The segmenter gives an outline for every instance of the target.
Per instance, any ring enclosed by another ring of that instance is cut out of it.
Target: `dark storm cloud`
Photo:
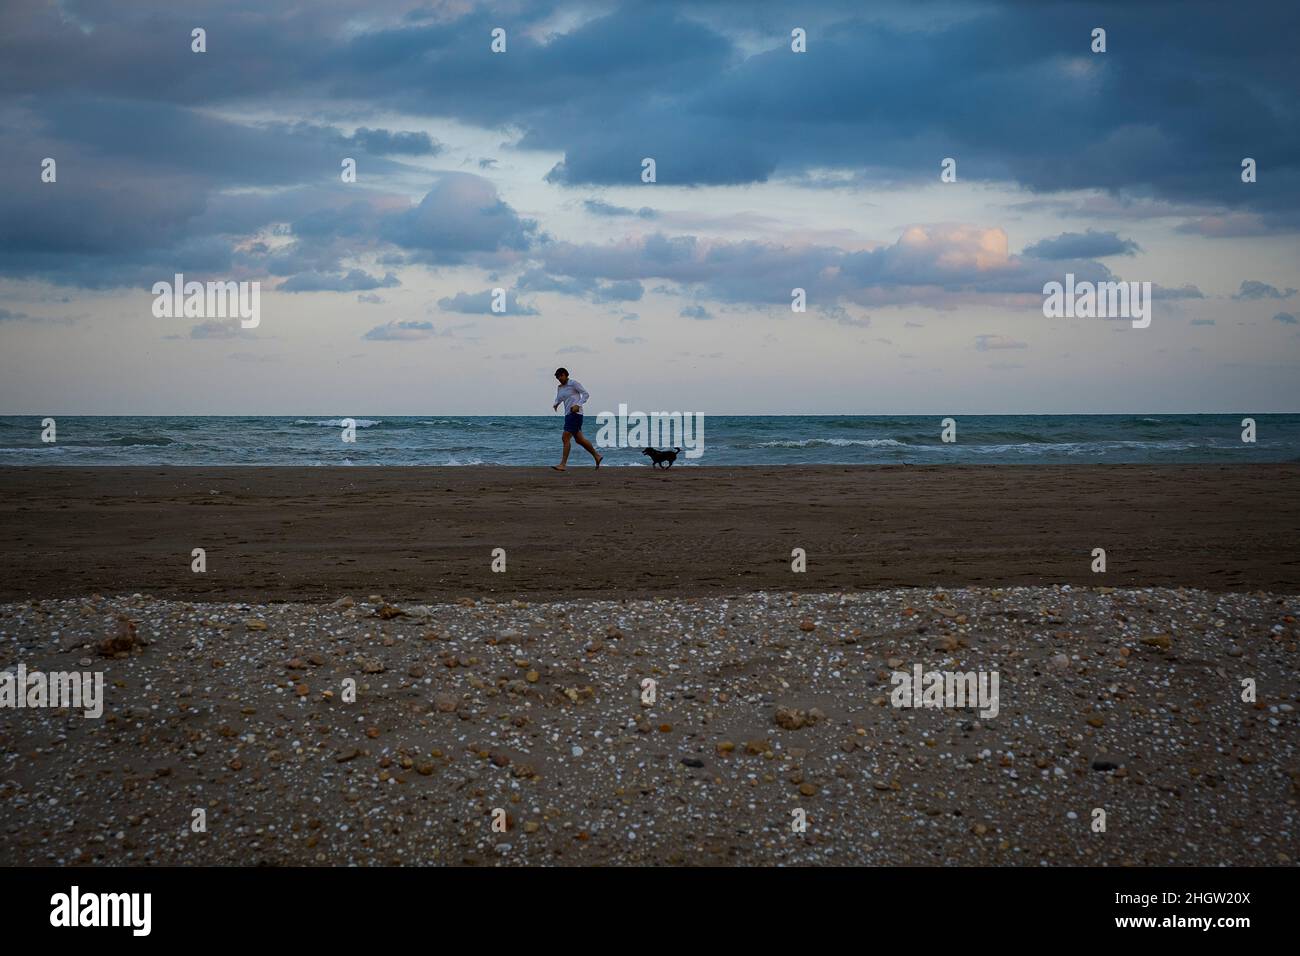
[[[16,94],[74,92],[194,105],[291,93],[326,95],[492,127],[514,125],[522,131],[520,145],[564,152],[551,178],[563,183],[637,183],[643,156],[656,156],[661,182],[697,184],[750,182],[820,167],[876,171],[875,178],[897,181],[934,179],[941,156],[956,157],[962,179],[1010,179],[1037,190],[1096,187],[1271,210],[1298,208],[1296,76],[1290,65],[1300,8],[1282,1],[1226,5],[1208,0],[1158,0],[1144,4],[975,2],[935,8],[826,2],[794,14],[780,4],[602,3],[564,33],[537,30],[558,4],[484,4],[460,15],[435,8],[412,20],[407,4],[379,4],[368,21],[358,22],[346,4],[297,5],[265,3],[180,12],[163,3],[64,4],[71,17],[35,0],[18,0],[0,21],[0,90]],[[809,28],[808,53],[791,53],[788,28],[796,18]],[[189,28],[207,21],[210,54],[189,53]],[[1260,163],[1260,182],[1246,187],[1235,174],[1244,155]],[[1089,52],[1089,32],[1099,23],[1108,29],[1108,53]],[[504,23],[509,33],[507,53],[490,52],[490,30]],[[753,41],[769,48],[750,56]]]
[[[410,136],[426,144],[425,152],[435,151],[427,134],[391,133],[386,130],[360,130],[351,138],[332,128],[305,122],[240,123],[168,103],[103,98],[92,94],[42,99],[31,114],[41,136],[57,144],[50,155],[69,154],[97,164],[107,157],[125,162],[145,172],[158,171],[187,175],[214,186],[267,186],[339,180],[342,159],[356,151],[359,175],[387,175],[406,168],[379,154],[396,151],[417,152],[412,148],[393,150],[393,143],[407,143]]]
[[[1134,240],[1121,238],[1114,232],[1101,232],[1090,229],[1083,233],[1063,233],[1057,237],[1041,240],[1026,247],[1022,254],[1034,258],[1053,260],[1083,258],[1096,258],[1118,255],[1132,256],[1141,249]]]
[[[434,183],[418,205],[396,195],[342,183],[332,169],[328,184],[246,192],[217,192],[211,183],[164,172],[154,177],[123,165],[120,178],[105,175],[101,165],[93,182],[80,181],[80,165],[62,160],[57,184],[42,184],[34,175],[14,173],[17,189],[0,194],[0,274],[43,279],[90,288],[148,284],[176,272],[215,275],[302,277],[282,285],[288,291],[326,290],[355,291],[378,287],[347,278],[343,259],[383,249],[399,253],[385,260],[385,265],[509,261],[529,248],[538,236],[537,223],[520,218],[487,180],[465,173],[434,173]],[[274,227],[285,243],[240,242],[240,238]],[[0,171],[11,169],[11,158],[0,158]]]
[[[547,177],[560,185],[640,185],[641,160],[653,156],[660,185],[746,184],[782,176],[811,185],[826,171],[872,186],[937,182],[940,158],[955,157],[960,182],[1007,181],[1040,193],[1090,188],[1188,211],[1183,230],[1207,236],[1263,235],[1300,227],[1300,82],[1292,65],[1300,6],[1283,2],[1024,3],[1006,0],[929,4],[825,2],[795,12],[776,2],[431,5],[375,0],[362,17],[344,0],[301,4],[263,0],[179,7],[163,0],[11,0],[0,7],[0,172],[0,274],[92,287],[145,284],[173,271],[302,276],[347,276],[360,253],[374,253],[382,266],[475,264],[501,268],[539,261],[550,281],[596,301],[619,297],[624,283],[654,277],[694,284],[725,301],[764,301],[831,269],[822,289],[855,291],[862,303],[900,297],[910,283],[950,292],[1024,293],[1059,267],[1108,276],[1095,257],[1133,252],[1116,233],[1066,233],[996,267],[960,267],[906,247],[851,254],[838,249],[737,243],[700,249],[693,236],[652,236],[631,254],[590,246],[550,250],[538,223],[520,216],[480,177],[443,172],[417,205],[363,190],[382,179],[419,171],[389,156],[434,157],[443,147],[423,132],[356,127],[354,117],[405,113],[509,132],[517,149],[543,149],[563,155]],[[251,233],[286,222],[288,245],[248,244]],[[38,182],[33,170],[45,155],[61,164],[58,186]],[[338,181],[342,157],[356,157],[361,183],[346,187]],[[1099,24],[1108,30],[1108,53],[1091,54],[1088,33]],[[634,209],[588,199],[591,214],[625,216]],[[190,30],[200,24],[208,31],[208,53],[190,52]],[[808,27],[808,53],[790,52],[789,29]],[[499,25],[508,29],[508,53],[492,54],[489,33]],[[1259,163],[1258,183],[1240,182],[1240,163],[1248,155]],[[292,116],[282,122],[230,117]],[[294,102],[314,104],[298,119]]]
[[[358,146],[368,153],[375,155],[405,154],[414,155],[435,155],[443,151],[443,147],[424,132],[393,132],[383,129],[359,128],[353,135],[344,141]]]

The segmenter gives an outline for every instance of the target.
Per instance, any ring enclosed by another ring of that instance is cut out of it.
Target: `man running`
[[[571,447],[571,440],[576,438],[577,442],[592,455],[598,469],[603,458],[585,437],[582,432],[583,415],[582,410],[590,395],[579,382],[570,379],[567,369],[559,367],[554,374],[559,383],[553,411],[563,404],[565,409],[562,458],[559,466],[551,466],[554,470],[565,471]]]

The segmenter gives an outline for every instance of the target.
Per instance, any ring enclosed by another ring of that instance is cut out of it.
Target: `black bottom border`
[[[1038,941],[1064,941],[1073,930],[1149,939],[1198,938],[1218,945],[1259,929],[1278,931],[1295,924],[1296,868],[801,868],[779,869],[486,868],[364,869],[180,868],[0,868],[7,942],[79,932],[81,940],[162,941],[243,939],[265,927],[281,942],[338,944],[352,940],[373,944],[406,927],[420,936],[434,926],[499,932],[512,917],[528,928],[517,942],[550,928],[598,943],[590,934],[609,927],[609,943],[626,938],[629,923],[667,941],[725,931],[728,943],[751,928],[758,939],[775,930],[839,926],[849,932],[946,946],[1007,941],[1027,932],[1049,932]],[[91,894],[149,894],[149,934],[138,937],[130,926],[53,926],[56,909],[69,910],[74,885],[82,908]]]

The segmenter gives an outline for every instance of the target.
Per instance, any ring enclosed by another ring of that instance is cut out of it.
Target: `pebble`
[[[885,865],[930,862],[952,865],[1163,863],[1240,866],[1294,854],[1273,835],[1300,832],[1294,688],[1300,687],[1294,630],[1273,630],[1284,615],[1295,618],[1295,597],[1149,588],[1113,590],[1006,587],[744,595],[722,598],[543,602],[477,601],[407,608],[384,624],[374,599],[363,608],[94,598],[0,605],[0,662],[66,668],[71,649],[122,639],[102,662],[108,700],[103,720],[85,720],[52,710],[0,711],[6,752],[23,756],[0,782],[0,802],[23,827],[0,827],[0,857],[16,865],[251,865],[389,864],[490,858],[541,864],[818,864]],[[892,707],[886,666],[999,671],[1002,713]],[[1215,666],[1233,647],[1252,659],[1251,675],[1268,694],[1256,708],[1242,705],[1230,665]],[[503,806],[528,819],[509,851],[498,851],[482,807]],[[806,839],[783,839],[792,799],[815,800],[821,819]],[[1098,804],[1128,825],[1120,842],[1099,839],[1076,821]],[[169,819],[192,802],[209,808],[208,835],[178,840]],[[652,707],[639,706],[645,676],[659,684]],[[115,839],[123,798],[132,804],[123,839]],[[358,681],[355,701],[340,691],[346,678]],[[804,621],[815,624],[816,639],[798,634]]]

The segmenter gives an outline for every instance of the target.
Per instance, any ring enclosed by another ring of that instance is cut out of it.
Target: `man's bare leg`
[[[596,467],[599,468],[600,464],[603,459],[602,455],[598,453],[588,439],[586,439],[584,435],[580,430],[575,437],[578,443],[592,455],[596,462]],[[567,444],[566,446],[566,458],[567,456]]]
[[[562,471],[566,470],[566,465],[570,453],[572,434],[566,431],[562,433],[563,448],[562,459],[559,466],[552,466],[553,470]]]

